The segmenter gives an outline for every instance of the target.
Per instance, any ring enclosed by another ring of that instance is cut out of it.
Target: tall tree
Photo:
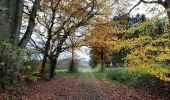
[[[22,18],[23,4],[23,0],[1,0],[0,3],[0,38],[1,36],[0,40],[8,41],[9,42],[16,45],[18,43],[19,39],[21,24]]]
[[[1,54],[0,59],[0,77],[2,81],[0,81],[0,84],[4,87],[5,84],[11,81],[13,81],[12,83],[16,82],[18,79],[18,69],[16,63],[17,63],[16,56],[14,58],[14,54],[12,53],[18,53],[15,47],[16,47],[19,40],[20,31],[21,27],[22,18],[23,4],[23,0],[1,0],[0,3],[0,50]],[[8,46],[3,43],[7,43],[9,44]],[[10,58],[9,56],[10,54]],[[5,41],[7,42],[4,42]]]
[[[71,36],[71,34],[76,34],[73,32],[72,31],[77,29],[81,27],[85,27],[89,25],[92,21],[92,20],[97,19],[98,16],[102,16],[103,12],[107,10],[106,3],[107,2],[102,0],[100,1],[92,0],[88,1],[84,1],[80,2],[79,0],[75,0],[71,1],[61,1],[60,5],[54,10],[52,6],[50,4],[54,5],[56,3],[49,3],[52,1],[48,1],[47,6],[45,6],[47,9],[45,13],[42,15],[48,15],[39,19],[41,20],[38,19],[38,21],[47,31],[47,36],[45,32],[44,39],[45,39],[44,43],[47,44],[48,42],[49,49],[46,49],[45,51],[44,47],[46,48],[48,46],[43,44],[43,46],[39,48],[43,49],[43,54],[45,55],[44,52],[46,52],[46,54],[47,56],[44,56],[46,60],[48,59],[50,63],[50,77],[52,78],[54,75],[54,73],[57,61],[58,58],[60,53],[64,51],[67,47],[65,45],[66,41],[67,41],[69,36]],[[49,27],[52,23],[56,24],[52,26],[54,26],[51,30]],[[53,11],[57,12],[53,15],[53,12]],[[50,33],[52,34],[48,35],[49,31],[51,31]],[[53,19],[52,16],[55,17],[53,21]],[[52,13],[49,14],[49,12],[52,12]],[[43,67],[45,65],[44,63]]]
[[[89,46],[91,46],[92,50],[91,52],[94,57],[95,55],[95,59],[99,61],[98,62],[100,61],[101,65],[101,71],[104,71],[104,66],[105,68],[104,63],[105,63],[109,60],[110,60],[114,45],[117,45],[113,43],[115,42],[113,41],[117,40],[116,31],[115,25],[112,25],[114,24],[107,21],[100,19],[100,22],[96,23],[96,24],[92,29],[88,31],[87,39],[86,41]]]
[[[80,40],[82,40],[84,35],[82,33],[80,34],[79,32],[75,33],[76,31],[77,30],[73,30],[71,34],[70,34],[68,38],[68,42],[67,47],[68,45],[68,49],[71,53],[71,59],[69,67],[69,72],[76,72],[77,71],[76,64],[76,49],[78,49],[79,48],[82,41]]]
[[[18,44],[19,47],[25,48],[27,44],[30,40],[33,33],[33,30],[35,26],[35,21],[38,9],[40,5],[41,0],[36,0],[32,3],[34,3],[32,9],[31,13],[30,14],[28,23],[26,31],[24,34],[24,36],[23,36]]]

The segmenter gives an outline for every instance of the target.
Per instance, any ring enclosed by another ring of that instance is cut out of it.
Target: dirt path
[[[19,88],[15,90],[8,90],[3,93],[0,93],[0,100],[4,100],[5,98],[8,100],[55,100],[166,100],[152,95],[149,95],[146,91],[136,90],[132,88],[130,88],[124,85],[119,84],[115,84],[108,82],[104,82],[97,79],[96,78],[91,72],[83,72],[78,78],[74,79],[70,79],[70,77],[66,76],[61,77],[57,77],[57,78],[50,81],[41,82],[33,85],[26,85]]]
[[[150,95],[145,91],[140,90],[136,90],[132,88],[130,88],[124,85],[120,84],[114,84],[110,82],[106,82],[98,80],[91,72],[85,72],[87,73],[82,73],[79,78],[77,82],[77,87],[75,93],[78,93],[77,98],[78,96],[77,100],[165,100],[162,98],[160,98],[156,96]],[[73,100],[75,100],[74,98]]]

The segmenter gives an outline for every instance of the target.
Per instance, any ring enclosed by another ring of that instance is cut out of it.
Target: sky
[[[145,14],[147,18],[152,18],[153,16],[157,16],[158,15],[162,17],[162,16],[166,16],[165,12],[164,14],[161,13],[165,10],[164,9],[161,5],[157,4],[146,4],[142,3],[136,7],[130,14],[133,16],[134,16],[139,13],[140,14]],[[136,3],[137,5],[137,2],[133,2],[132,5],[133,7]],[[134,1],[138,1],[140,0],[136,0]]]

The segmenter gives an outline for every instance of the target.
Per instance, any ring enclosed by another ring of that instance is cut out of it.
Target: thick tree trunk
[[[32,10],[29,20],[26,32],[25,33],[18,45],[18,46],[23,48],[26,47],[27,43],[29,42],[32,35],[35,24],[35,20],[37,13],[41,0],[35,0]]]
[[[9,11],[10,7],[9,8],[10,4],[10,1],[6,0],[0,0],[0,40],[3,41],[1,40],[5,41],[3,40],[8,41],[10,40],[10,27],[11,27],[9,19],[10,13]]]
[[[23,0],[0,0],[0,40],[3,41],[7,41],[13,44],[17,44],[19,39],[20,30],[21,26],[22,18],[23,4]]]
[[[69,71],[69,72],[73,73],[71,72],[76,72],[76,70],[75,66],[76,68],[75,63],[75,59],[74,48],[73,46],[71,51],[72,55],[71,60]]]
[[[70,33],[65,33],[61,40],[59,42],[56,48],[55,55],[56,56],[50,57],[49,56],[50,64],[50,70],[49,68],[50,72],[50,78],[53,78],[54,76],[54,74],[56,66],[57,60],[59,55],[62,51],[62,46],[64,42],[67,38],[69,34]],[[55,60],[55,61],[54,62],[54,60]]]
[[[0,0],[0,41],[5,41],[13,45],[13,46],[17,46],[19,39],[20,32],[22,19],[23,4],[23,0]],[[6,82],[14,81],[17,82],[18,78],[18,70],[16,64],[17,61],[14,59],[9,59],[6,54],[3,56],[1,55],[2,58],[4,58],[0,63],[4,63],[3,67],[2,64],[1,67],[5,69],[7,73],[4,75],[10,75],[9,78],[5,78],[7,77],[3,75],[0,75],[2,79],[0,80],[4,80]],[[8,51],[9,48],[7,48],[3,51]],[[0,52],[2,49],[3,48],[0,48]],[[0,82],[2,86],[3,83]],[[11,53],[9,52],[8,52],[6,53]]]
[[[47,61],[47,55],[46,53],[43,57],[42,65],[40,75],[43,76],[45,68],[45,65]]]
[[[43,59],[41,70],[41,76],[43,76],[44,71],[46,62],[47,62],[48,53],[50,46],[51,35],[50,37],[49,35],[47,41],[45,45],[45,49]]]
[[[51,59],[50,62],[50,74],[49,78],[53,78],[55,73],[56,63],[57,63],[57,59]]]
[[[22,0],[15,0],[17,1],[15,6],[12,7],[13,10],[16,6],[17,8],[16,15],[13,16],[15,16],[13,22],[15,22],[15,25],[12,30],[14,31],[12,33],[14,34],[11,34],[11,38],[12,42],[11,40],[12,44],[17,45],[19,43],[19,39],[21,27],[22,21],[23,7],[24,1]]]
[[[50,47],[51,43],[50,42],[52,38],[52,30],[54,26],[54,22],[56,13],[56,11],[52,11],[52,19],[51,17],[52,21],[51,19],[51,24],[48,30],[48,36],[47,41],[45,45],[45,49],[44,54],[42,65],[41,72],[41,74],[42,76],[45,68],[45,65],[47,61],[48,54]]]

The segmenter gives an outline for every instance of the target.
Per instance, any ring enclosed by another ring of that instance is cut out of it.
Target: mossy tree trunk
[[[0,48],[0,52],[2,53],[0,56],[0,67],[1,75],[0,73],[1,78],[0,80],[4,82],[0,82],[0,83],[4,88],[3,84],[4,85],[9,82],[16,83],[18,79],[18,73],[17,62],[15,58],[14,60],[12,56],[15,56],[13,55],[9,56],[12,51],[17,49],[17,45],[19,41],[19,37],[20,33],[22,19],[23,5],[24,0],[0,0],[0,43],[1,41]]]
[[[22,18],[23,4],[23,0],[0,0],[0,40],[3,41],[7,41],[15,45],[17,45],[17,44],[19,40],[20,31],[21,27]]]

